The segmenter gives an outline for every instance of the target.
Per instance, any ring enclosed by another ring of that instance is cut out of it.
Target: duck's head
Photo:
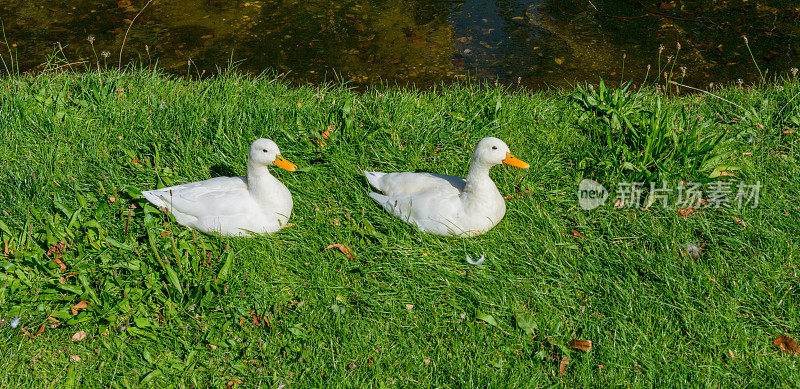
[[[473,163],[477,162],[491,166],[498,165],[503,163],[520,168],[525,169],[529,168],[529,164],[513,156],[505,142],[495,137],[486,137],[479,141],[474,150],[472,158]]]
[[[270,166],[268,165],[275,165],[288,171],[294,171],[298,168],[294,164],[285,159],[280,155],[280,151],[276,143],[271,140],[265,138],[261,138],[253,141],[249,149],[249,157],[248,162],[249,164]]]

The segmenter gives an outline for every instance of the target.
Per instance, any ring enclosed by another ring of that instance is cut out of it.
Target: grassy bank
[[[722,134],[713,165],[663,173],[674,187],[678,180],[719,176],[762,185],[758,209],[731,207],[697,210],[613,208],[613,199],[596,211],[579,209],[575,188],[585,175],[613,187],[632,173],[614,166],[599,168],[594,164],[606,151],[590,129],[605,125],[601,117],[560,93],[511,92],[504,89],[458,86],[427,92],[376,89],[357,93],[342,87],[291,87],[278,80],[227,75],[204,81],[169,79],[152,73],[118,74],[44,74],[0,79],[0,213],[0,305],[5,322],[0,329],[0,381],[9,386],[134,386],[142,384],[222,387],[239,379],[241,387],[330,385],[423,386],[668,385],[796,385],[800,380],[799,358],[773,346],[775,337],[800,335],[798,147],[799,84],[795,79],[760,87],[714,90],[723,99],[699,95],[666,98],[663,103],[703,120],[705,133]],[[428,237],[395,220],[370,201],[360,169],[429,171],[463,175],[474,143],[484,136],[500,136],[531,169],[495,168],[491,173],[503,195],[510,195],[506,218],[486,235],[470,239]],[[274,139],[299,172],[273,171],[294,193],[293,225],[272,236],[254,239],[215,238],[194,234],[143,202],[140,190],[244,172],[247,145],[258,136]],[[568,345],[574,340],[591,340],[593,347],[587,354]],[[703,247],[698,259],[684,253],[689,244]],[[348,246],[352,256],[325,247],[338,243]],[[479,267],[465,262],[484,253],[487,260]],[[652,104],[655,94],[641,95],[641,104]]]

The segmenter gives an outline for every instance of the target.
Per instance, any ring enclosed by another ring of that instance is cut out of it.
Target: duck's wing
[[[249,194],[245,177],[218,177],[207,180],[142,192],[143,196],[149,201],[155,205],[177,215],[180,214],[200,219],[208,216],[237,214],[250,205],[252,201]]]
[[[371,172],[364,171],[364,174],[371,186],[390,197],[398,197],[407,196],[432,191],[442,191],[446,193],[454,193],[459,194],[463,189],[466,183],[465,178],[431,173],[417,173],[409,172],[393,173]]]

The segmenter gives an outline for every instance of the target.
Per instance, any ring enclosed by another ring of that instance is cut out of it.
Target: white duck
[[[142,192],[146,199],[168,213],[172,213],[178,223],[208,234],[217,234],[227,236],[251,236],[255,234],[267,234],[276,232],[286,225],[293,207],[291,194],[285,185],[269,173],[268,166],[275,165],[289,171],[296,171],[296,166],[282,157],[278,147],[272,140],[262,138],[256,140],[249,146],[247,177],[218,177],[202,181]]]
[[[514,157],[505,143],[498,138],[488,137],[478,142],[472,156],[468,173],[466,178],[429,173],[419,173],[405,172],[400,173],[364,172],[369,184],[384,194],[371,192],[370,196],[388,211],[402,220],[417,227],[420,231],[445,236],[475,236],[485,233],[499,223],[506,213],[505,201],[488,174],[492,166],[504,163],[524,169],[529,168],[528,164]]]

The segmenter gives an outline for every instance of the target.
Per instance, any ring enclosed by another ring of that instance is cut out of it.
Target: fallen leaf
[[[56,328],[60,326],[61,322],[57,319],[51,316],[48,316],[47,320],[50,324],[51,329],[52,328]]]
[[[69,359],[72,362],[80,362],[82,360],[79,356],[75,355],[71,355]]]
[[[566,372],[567,366],[568,366],[570,362],[568,356],[564,356],[561,360],[559,364],[559,371],[560,377],[564,377]]]
[[[431,363],[431,359],[429,358],[425,358],[424,361],[425,365],[429,365]]]
[[[731,359],[735,359],[736,355],[735,354],[732,350],[728,349],[728,354],[730,358]]]
[[[527,314],[517,312],[515,317],[517,326],[524,331],[526,335],[531,335],[534,333],[536,325],[534,320],[532,316]]]
[[[134,157],[131,161],[133,163],[141,165],[141,163],[138,159]]]
[[[59,266],[60,271],[64,271],[66,270],[66,266],[62,260],[58,257],[55,257],[54,260]]]
[[[572,235],[576,238],[583,238],[583,236],[577,230],[573,229],[571,231]]]
[[[87,335],[85,331],[79,331],[74,334],[73,334],[71,338],[73,342],[78,342],[83,340],[86,336]]]
[[[117,2],[118,7],[121,8],[126,8],[131,5],[131,1],[129,0],[121,0]]]
[[[746,224],[742,219],[735,216],[733,216],[733,219],[743,227],[746,227]]]
[[[785,134],[786,135],[794,133],[794,129],[788,129],[783,131],[782,130],[782,134]]]
[[[354,259],[354,255],[350,251],[349,247],[343,244],[337,244],[339,243],[335,244],[332,244],[326,247],[326,250],[334,248],[338,249],[341,253],[342,253],[349,259]]]
[[[76,304],[71,307],[71,312],[73,315],[77,315],[79,310],[83,310],[87,308],[89,303],[85,300],[83,300]]]
[[[590,340],[583,340],[573,339],[573,340],[569,342],[568,347],[585,352],[586,353],[590,352],[593,347],[593,342]]]
[[[330,136],[331,134],[331,130],[333,130],[333,125],[329,125],[327,129],[322,133],[322,136],[323,140],[327,140]]]
[[[676,212],[681,216],[685,218],[694,211],[694,207],[692,206],[688,207],[690,208],[684,209],[677,209]]]
[[[406,306],[405,307],[409,310],[413,310],[414,306],[413,304],[408,303],[404,305]]]
[[[42,324],[37,331],[34,336],[34,337],[39,335],[43,332],[45,328],[45,324]]]
[[[783,351],[787,353],[794,354],[800,354],[800,348],[798,347],[798,343],[795,339],[791,337],[786,335],[782,335],[773,340],[773,344],[778,348]]]
[[[254,312],[252,312],[251,315],[253,319],[253,323],[254,325],[259,327],[263,327],[263,323],[260,321],[260,317]]]
[[[217,346],[213,344],[209,344],[206,346],[212,349],[212,350],[216,350],[217,348]]]
[[[235,381],[233,380],[228,382],[226,388],[229,389],[233,387],[234,385],[241,384],[243,381],[239,379],[235,380]]]
[[[757,122],[753,124],[755,125],[755,126],[763,130],[766,127],[762,124]]]
[[[109,202],[113,203],[117,200],[116,199],[114,196],[110,196],[108,200],[109,200]]]
[[[499,325],[492,315],[481,312],[476,313],[476,319],[484,322],[495,327],[500,328]]]

